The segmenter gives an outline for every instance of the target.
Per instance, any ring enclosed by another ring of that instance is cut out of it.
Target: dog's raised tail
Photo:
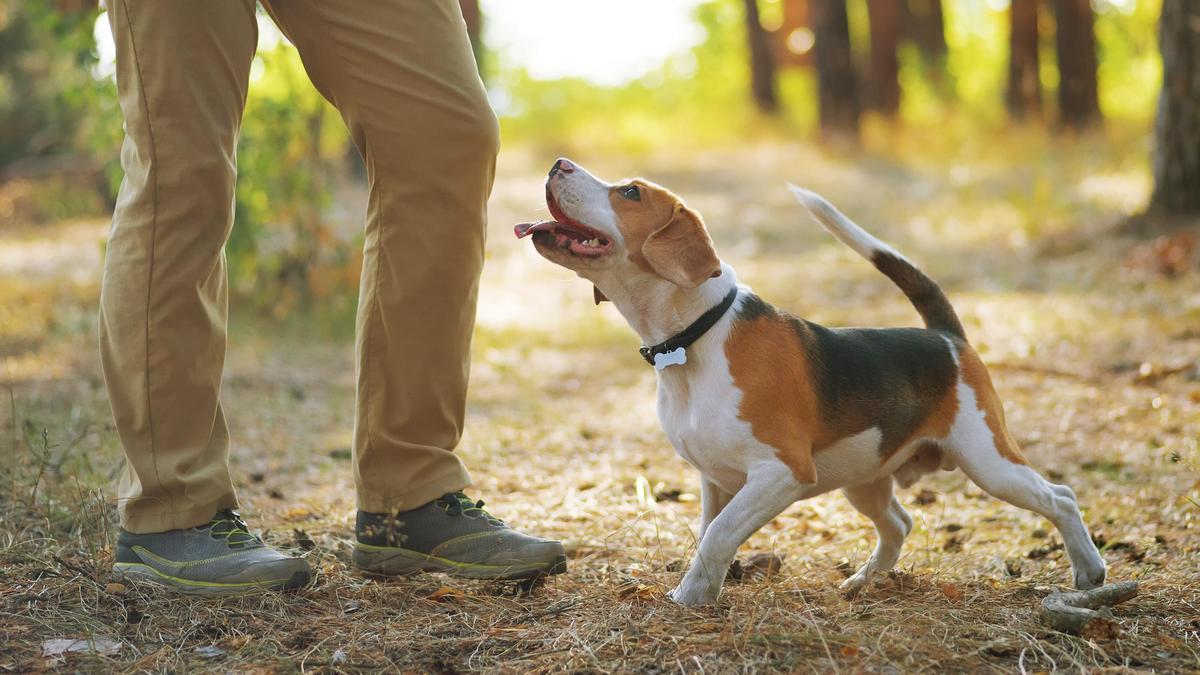
[[[960,320],[945,294],[935,282],[899,253],[864,230],[817,193],[789,184],[788,188],[803,206],[813,215],[816,220],[840,241],[873,263],[876,268],[894,282],[910,300],[928,328],[946,332],[965,340],[965,332]]]

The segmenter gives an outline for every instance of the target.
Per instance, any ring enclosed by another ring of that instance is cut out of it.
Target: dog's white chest
[[[686,372],[681,369],[665,369],[658,377],[658,414],[664,431],[679,455],[708,478],[729,489],[736,489],[745,478],[748,458],[758,444],[754,441],[749,425],[737,416],[742,394],[734,385],[723,358]]]

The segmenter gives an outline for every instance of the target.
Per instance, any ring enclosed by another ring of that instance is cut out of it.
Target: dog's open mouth
[[[566,216],[547,187],[546,201],[551,214],[554,219],[516,225],[513,230],[518,238],[534,235],[536,243],[555,247],[581,257],[598,257],[612,249],[612,242],[601,233]]]
[[[564,250],[581,257],[597,257],[606,253],[612,248],[612,242],[596,230],[572,221],[545,220],[532,223],[522,223],[515,226],[514,231],[518,239],[533,235],[537,242]]]

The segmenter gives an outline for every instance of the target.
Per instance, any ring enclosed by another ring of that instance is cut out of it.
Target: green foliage
[[[97,60],[92,30],[98,14],[95,8],[65,11],[49,0],[0,0],[0,170],[18,160],[64,154],[85,154],[100,133],[94,121],[110,117],[115,110],[114,88],[110,82],[95,79],[92,70]]]
[[[321,268],[343,269],[357,260],[349,243],[335,239],[329,217],[333,182],[357,156],[347,157],[352,150],[341,118],[310,84],[296,51],[289,45],[282,43],[259,53],[252,68],[252,80],[238,151],[239,177],[234,228],[227,249],[234,288],[242,292],[271,298],[270,304],[283,313],[294,303],[304,303],[354,284],[357,275],[323,274]]]
[[[1126,13],[1108,2],[1102,4],[1095,26],[1095,31],[1098,49],[1098,80],[1101,111],[1106,118],[1141,123],[1149,122],[1155,113],[1162,77],[1162,66],[1158,46],[1158,20],[1161,9],[1161,0],[1136,0]]]

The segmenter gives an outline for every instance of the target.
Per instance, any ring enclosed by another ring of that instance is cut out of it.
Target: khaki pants
[[[493,178],[499,131],[477,72],[457,1],[450,0],[262,0],[275,21],[296,46],[314,86],[339,109],[366,164],[370,187],[357,326],[357,400],[354,436],[354,466],[359,508],[374,512],[412,508],[470,484],[467,472],[454,453],[464,421],[469,351],[484,246],[485,208]],[[125,172],[108,244],[101,295],[100,340],[103,369],[118,432],[129,462],[119,490],[123,525],[133,532],[151,532],[202,525],[218,509],[237,505],[228,467],[229,436],[219,397],[226,343],[227,285],[223,248],[232,227],[236,145],[257,38],[254,0],[107,0],[116,47],[118,91],[127,131],[121,157]]]

